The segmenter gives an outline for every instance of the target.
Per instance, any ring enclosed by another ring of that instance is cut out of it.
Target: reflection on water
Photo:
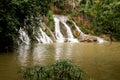
[[[33,45],[34,47],[33,46],[31,50],[30,47],[31,46],[26,45],[22,45],[20,46],[18,51],[19,55],[18,58],[21,66],[37,65],[44,65],[42,64],[46,65],[46,61],[48,64],[47,60],[51,59],[55,60],[68,59],[70,60],[72,55],[72,48],[74,44],[73,43],[69,43],[63,44],[59,43],[57,44],[50,44],[52,45],[46,44],[39,44]]]
[[[45,60],[45,55],[44,55],[46,51],[45,49],[47,48],[44,46],[36,46],[35,48],[34,46],[33,55],[33,60],[34,64],[41,63],[39,62],[43,61],[44,58]]]
[[[64,53],[61,51],[64,51],[62,47],[64,47],[64,46],[60,44],[56,44],[55,47],[55,53],[56,51],[55,57],[56,59],[54,60],[59,60],[62,55],[60,55]]]
[[[20,63],[22,66],[26,66],[26,65],[28,58],[29,50],[30,46],[26,45],[20,45],[18,51],[19,55],[18,58],[20,62]]]
[[[55,44],[55,54],[56,52],[55,56],[55,60],[68,59],[72,58],[71,57],[72,49],[72,46],[75,44],[69,43],[69,45],[65,44],[67,45],[63,44],[65,45],[59,43],[57,44]],[[64,53],[65,53],[65,54],[64,55]]]
[[[70,60],[75,64],[79,66],[89,75],[95,79],[93,80],[120,80],[120,43],[119,43],[115,42],[117,43],[112,43],[111,45],[108,43],[103,44],[89,43],[66,43],[60,44],[62,43],[54,44],[36,44],[31,46],[25,45],[21,45],[17,51],[13,53],[0,54],[0,80],[16,80],[16,73],[18,69],[22,66],[26,66],[41,65],[48,65],[53,63],[54,61],[62,59],[66,59]]]
[[[42,66],[49,57],[50,52],[48,52],[49,46],[50,45],[46,46],[48,45],[42,45],[44,44],[40,45],[36,45],[33,50],[33,58],[32,56],[33,60],[33,64],[35,65],[39,65],[40,63]]]

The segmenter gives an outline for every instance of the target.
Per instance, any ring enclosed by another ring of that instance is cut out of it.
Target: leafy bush
[[[45,67],[37,66],[29,68],[23,68],[21,72],[22,75],[25,80],[91,80],[85,75],[87,74],[78,67],[74,65],[70,62],[66,61],[58,61],[53,64],[54,65],[48,66],[43,66]]]
[[[80,9],[82,13],[86,14],[89,18],[90,22],[91,20],[92,26],[92,30],[96,31],[95,32],[95,33],[104,34],[109,34],[113,37],[119,40],[120,40],[120,36],[119,38],[120,34],[120,12],[119,14],[120,10],[120,1],[118,0],[81,0],[80,5]]]
[[[19,31],[20,27],[24,27],[24,25],[25,19],[29,18],[28,19],[32,16],[35,18],[36,17],[41,16],[45,15],[43,16],[47,15],[48,12],[50,8],[50,6],[53,0],[1,0],[0,3],[0,51],[6,49],[7,49],[11,47],[15,44],[16,44],[18,39],[19,33]],[[30,27],[31,26],[28,26],[28,30]]]

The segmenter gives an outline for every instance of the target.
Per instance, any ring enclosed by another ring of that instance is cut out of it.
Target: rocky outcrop
[[[97,38],[96,37],[91,35],[86,35],[86,34],[82,37],[83,38],[79,40],[82,42],[97,42]]]

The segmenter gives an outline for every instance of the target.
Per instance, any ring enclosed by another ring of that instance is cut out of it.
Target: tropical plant
[[[80,8],[82,9],[80,9],[82,13],[86,14],[89,18],[89,19],[94,27],[90,28],[96,32],[94,33],[104,34],[108,34],[117,39],[118,40],[120,40],[119,35],[120,37],[120,24],[119,19],[120,21],[120,12],[119,14],[120,9],[119,11],[120,5],[120,1],[118,0],[84,0],[86,1],[82,0],[81,0],[80,5],[81,5]]]
[[[76,66],[70,62],[65,60],[61,61],[58,61],[53,64],[53,65],[48,66],[44,66],[40,67],[42,66],[37,66],[29,68],[23,68],[21,71],[21,73],[24,79],[27,80],[90,80],[90,79],[83,70],[82,70],[77,66]]]

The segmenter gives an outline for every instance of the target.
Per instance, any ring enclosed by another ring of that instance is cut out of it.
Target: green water
[[[67,43],[61,44],[63,43],[57,44],[36,44],[32,46],[29,46],[21,45],[18,50],[13,53],[1,53],[0,56],[0,80],[18,80],[19,78],[17,71],[18,72],[22,66],[26,66],[41,65],[47,65],[51,64],[57,60],[64,59],[66,59],[71,60],[74,64],[79,66],[90,76],[95,80],[120,80],[120,43],[116,42],[111,43],[113,44],[107,43],[103,44],[91,43]]]

